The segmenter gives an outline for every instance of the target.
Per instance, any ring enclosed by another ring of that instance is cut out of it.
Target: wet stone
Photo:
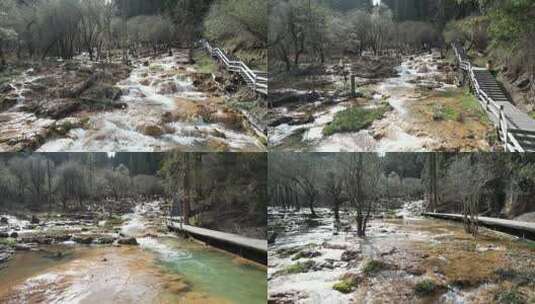
[[[354,260],[358,258],[361,252],[357,250],[347,250],[343,252],[341,256],[341,260],[347,262]]]

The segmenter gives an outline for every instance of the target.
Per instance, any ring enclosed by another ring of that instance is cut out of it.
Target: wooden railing
[[[219,48],[215,48],[210,45],[208,41],[202,41],[203,46],[211,56],[218,59],[225,67],[228,71],[240,74],[242,78],[247,84],[247,86],[256,92],[264,95],[268,95],[268,76],[267,72],[257,71],[250,69],[244,62],[236,60],[230,60],[226,54]]]
[[[492,120],[497,122],[496,125],[499,138],[503,145],[506,152],[524,152],[527,150],[533,150],[535,147],[535,132],[515,128],[511,126],[508,118],[505,113],[503,105],[500,105],[490,97],[488,95],[484,90],[482,90],[478,81],[475,76],[474,70],[479,69],[473,67],[471,62],[467,58],[463,58],[461,55],[462,50],[456,43],[452,43],[452,48],[454,52],[460,68],[468,74],[471,86],[480,104],[493,119]],[[525,140],[521,140],[523,144],[521,145],[519,141],[519,134]],[[523,143],[527,139],[527,143]]]

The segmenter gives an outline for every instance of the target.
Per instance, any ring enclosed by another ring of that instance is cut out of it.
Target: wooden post
[[[508,138],[507,123],[505,119],[504,108],[504,107],[502,104],[500,107],[500,120],[501,130],[503,134],[504,139],[504,149],[506,153],[508,150]]]
[[[356,97],[356,80],[355,78],[356,76],[352,74],[350,74],[351,84],[351,95],[352,97]]]

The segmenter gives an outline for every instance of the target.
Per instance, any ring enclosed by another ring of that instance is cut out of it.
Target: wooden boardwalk
[[[174,229],[187,232],[191,234],[196,235],[202,236],[208,238],[212,238],[226,242],[236,245],[260,251],[267,253],[267,240],[263,240],[250,238],[234,234],[217,231],[188,225],[182,225],[176,222],[169,222],[168,225]]]
[[[478,217],[477,220],[480,225],[496,230],[504,232],[518,236],[526,239],[535,240],[535,223],[516,221],[497,218],[485,217]],[[459,214],[437,213],[425,213],[422,215],[426,216],[450,220],[459,221],[463,221],[463,216]]]
[[[512,152],[530,152],[535,151],[535,120],[525,113],[515,107],[507,93],[488,69],[479,67],[474,67],[470,61],[464,48],[457,43],[453,43],[452,47],[455,53],[459,66],[468,76],[470,80],[470,84],[478,100],[489,116],[490,120],[494,123],[498,130],[499,139],[503,142],[505,151]]]
[[[245,82],[247,86],[257,93],[264,95],[268,95],[268,73],[266,72],[255,70],[250,69],[245,63],[236,58],[226,54],[224,51],[219,48],[215,48],[210,45],[207,41],[202,41],[204,47],[212,57],[217,58],[225,67],[229,72],[238,73]]]

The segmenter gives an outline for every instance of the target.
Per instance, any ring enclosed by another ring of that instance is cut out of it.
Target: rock
[[[0,112],[3,111],[5,111],[9,109],[14,106],[17,102],[17,98],[15,97],[4,97],[0,102]]]
[[[31,250],[31,246],[27,244],[16,244],[14,248],[16,249],[14,250],[21,251],[27,251]]]
[[[64,118],[77,111],[80,107],[80,103],[78,100],[67,98],[58,98],[60,99],[45,100],[41,102],[37,105],[37,114],[44,115],[50,117],[54,119],[60,119]]]
[[[428,67],[426,66],[428,65],[424,65],[420,67],[417,71],[417,73],[428,73],[430,71]]]
[[[0,264],[3,263],[7,262],[11,256],[11,253],[7,252],[0,252]]]
[[[18,233],[16,232],[12,232],[10,236],[12,238],[17,238],[18,237]]]
[[[524,78],[521,77],[516,81],[512,84],[514,85],[518,88],[522,90],[526,89],[528,88],[530,83],[530,79],[528,77]]]
[[[4,217],[1,217],[0,220],[0,224],[8,224],[8,218]]]
[[[96,101],[100,101],[107,102],[116,101],[123,95],[122,89],[118,87],[105,84],[97,84],[92,87],[83,93],[82,98]]]
[[[77,236],[73,236],[72,239],[74,242],[82,244],[90,244],[92,243],[94,239],[93,236],[85,235],[75,235]]]
[[[118,244],[125,245],[138,245],[136,238],[132,237],[128,237],[126,238],[122,238],[118,240]]]
[[[39,224],[40,222],[40,220],[34,215],[32,215],[30,222],[32,224]]]
[[[173,82],[166,82],[166,83],[161,84],[157,94],[165,94],[167,95],[177,93],[178,91],[177,85]]]
[[[342,253],[341,258],[342,261],[348,262],[352,260],[354,260],[358,258],[360,254],[360,251],[356,250],[347,250]]]
[[[1,93],[5,94],[10,92],[16,89],[15,88],[13,85],[12,85],[8,83],[6,83],[0,86],[0,93]]]
[[[96,244],[112,244],[115,240],[115,238],[111,237],[99,237],[101,238],[97,238],[95,241]]]
[[[281,116],[283,117],[279,117],[269,122],[268,125],[270,127],[276,127],[283,124],[289,124],[293,119],[292,117],[288,116]]]
[[[137,130],[143,134],[149,136],[155,137],[159,137],[164,134],[164,130],[160,127],[154,124],[143,124],[145,125],[138,126]]]
[[[276,232],[271,232],[273,233],[269,233],[268,238],[268,244],[272,244],[275,243],[276,237],[277,239],[278,233]]]
[[[302,115],[304,116],[292,118],[294,119],[288,123],[288,124],[292,126],[297,125],[301,125],[305,124],[312,123],[316,120],[315,119],[313,115]]]
[[[312,258],[316,257],[321,256],[321,252],[320,252],[316,250],[306,250],[306,249],[299,252],[294,256],[293,255],[292,260],[297,260],[303,258]]]

